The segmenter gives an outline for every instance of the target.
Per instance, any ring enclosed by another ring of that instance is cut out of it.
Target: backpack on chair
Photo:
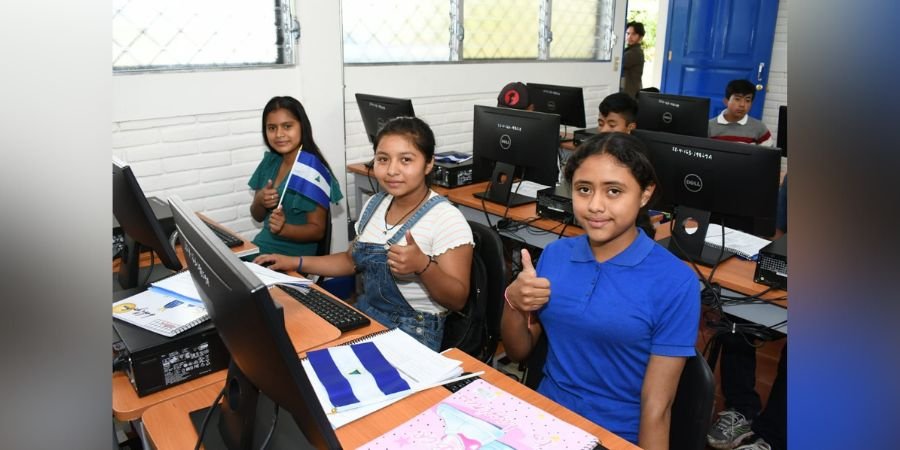
[[[486,267],[482,259],[478,254],[474,252],[472,262],[470,281],[470,292],[465,307],[461,310],[448,315],[445,322],[443,338],[441,345],[442,350],[455,347],[475,358],[484,361],[489,357],[487,348],[488,340],[488,333],[486,316],[488,297],[487,285],[488,281]]]

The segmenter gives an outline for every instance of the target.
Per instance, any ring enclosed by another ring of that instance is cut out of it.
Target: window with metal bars
[[[133,72],[283,65],[294,65],[294,50],[299,31],[297,23],[292,16],[292,0],[276,0],[269,2],[238,0],[113,0],[112,64],[114,72]]]
[[[344,60],[347,64],[509,60],[610,60],[614,43],[613,26],[614,0],[343,0]]]

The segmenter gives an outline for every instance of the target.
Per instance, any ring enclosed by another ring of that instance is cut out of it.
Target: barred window
[[[342,7],[344,38],[344,60],[346,64],[460,61],[465,60],[539,60],[560,59],[609,61],[612,53],[614,0],[343,0]]]
[[[113,0],[112,63],[115,72],[234,67],[294,64],[294,46],[297,30],[291,11],[292,0],[276,0],[270,3],[238,0]]]

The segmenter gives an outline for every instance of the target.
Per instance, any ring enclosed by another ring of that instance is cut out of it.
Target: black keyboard
[[[205,222],[208,226],[227,247],[234,247],[242,245],[244,242],[242,239],[212,224]]]
[[[349,306],[318,291],[310,287],[304,291],[293,287],[279,285],[278,287],[297,300],[316,314],[343,332],[363,327],[369,325],[371,321],[368,318]]]
[[[465,379],[444,384],[443,386],[451,392],[455,393],[456,392],[471,383],[480,378],[480,377],[477,376]],[[470,374],[470,372],[465,372],[460,375],[466,375]]]

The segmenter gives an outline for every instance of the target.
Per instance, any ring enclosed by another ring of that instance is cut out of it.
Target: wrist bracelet
[[[429,255],[429,260],[425,267],[420,271],[416,272],[413,273],[418,276],[419,276],[429,269],[432,263],[437,264],[437,262],[432,255]]]
[[[296,271],[299,273],[301,273],[301,269],[303,264],[303,256],[299,256],[298,263]]]

